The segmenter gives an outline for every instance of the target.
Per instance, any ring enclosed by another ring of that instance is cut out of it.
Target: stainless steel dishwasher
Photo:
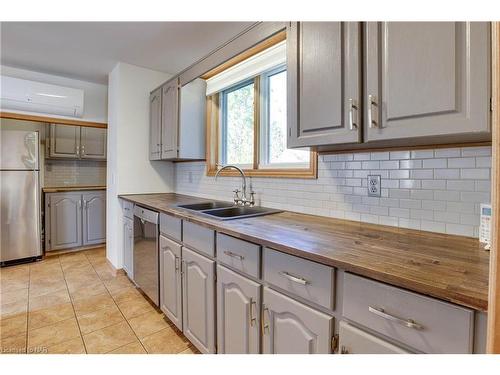
[[[134,208],[134,234],[133,257],[134,281],[139,288],[159,307],[159,258],[158,235],[159,231],[158,224],[158,213],[136,205]]]

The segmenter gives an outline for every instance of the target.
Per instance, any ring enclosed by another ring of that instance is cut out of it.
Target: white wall
[[[96,122],[107,122],[107,112],[108,108],[107,101],[107,86],[90,82],[72,79],[65,77],[53,75],[1,65],[0,70],[1,75],[51,84],[80,89],[84,89],[84,112],[81,120]],[[66,118],[63,116],[57,116],[49,115],[55,117]],[[9,111],[10,112],[21,112],[19,111]],[[43,115],[39,113],[32,114]]]
[[[171,77],[167,74],[123,63],[118,63],[109,75],[108,116],[108,147],[107,170],[107,259],[117,268],[122,268],[123,260],[122,221],[122,213],[120,203],[117,197],[120,194],[166,192],[172,192],[174,184],[172,163],[163,161],[150,162],[149,157],[149,92]]]

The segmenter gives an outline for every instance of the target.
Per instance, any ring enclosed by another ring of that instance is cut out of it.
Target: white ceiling
[[[107,84],[107,76],[118,61],[173,74],[177,73],[250,26],[253,22],[1,22],[1,43],[0,64],[95,82]]]

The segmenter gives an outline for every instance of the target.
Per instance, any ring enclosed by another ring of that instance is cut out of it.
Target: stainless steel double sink
[[[246,218],[266,215],[283,212],[279,210],[257,206],[249,207],[251,206],[238,206],[228,202],[216,201],[209,201],[195,204],[178,205],[177,207],[191,211],[201,215],[220,220],[228,220]]]

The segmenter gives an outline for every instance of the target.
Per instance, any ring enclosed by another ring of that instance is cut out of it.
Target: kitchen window
[[[246,53],[245,58],[236,57],[236,62],[224,64],[224,68],[216,68],[213,76],[209,73],[203,77],[207,79],[207,175],[214,175],[220,165],[235,164],[241,167],[249,176],[276,177],[317,178],[316,153],[306,149],[286,149],[287,135],[287,94],[286,49],[283,33],[275,37],[274,44],[266,40],[264,49],[260,48],[253,54]],[[234,175],[234,171],[226,170],[221,175]]]

